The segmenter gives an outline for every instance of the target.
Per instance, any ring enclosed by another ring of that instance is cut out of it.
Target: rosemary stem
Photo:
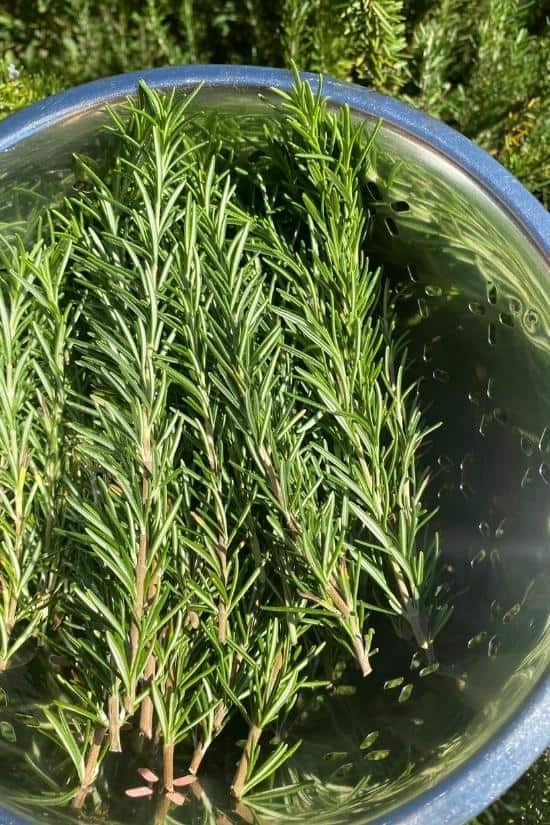
[[[153,825],[166,825],[166,824],[171,803],[170,799],[164,794],[161,794],[158,798],[155,808],[154,816]]]
[[[10,636],[14,626],[17,612],[18,598],[13,594],[10,599],[8,610],[8,616],[6,624],[6,630],[8,637]]]
[[[42,408],[45,423],[52,421],[51,430],[48,440],[49,454],[49,459],[46,466],[46,475],[51,498],[51,503],[48,509],[44,533],[44,554],[47,559],[51,556],[53,544],[54,530],[57,522],[56,509],[59,505],[59,479],[61,475],[61,454],[60,445],[63,440],[62,419],[60,412],[64,407],[64,401],[62,395],[56,397],[57,411],[52,417],[41,394],[39,394],[40,403]],[[46,592],[52,595],[59,572],[55,564],[51,564],[48,574]]]
[[[99,725],[94,730],[93,739],[89,749],[85,767],[84,775],[79,789],[72,802],[73,809],[78,811],[82,809],[87,794],[96,777],[98,762],[105,733],[105,729]]]
[[[218,638],[220,643],[223,644],[226,642],[227,634],[227,605],[224,597],[220,596],[218,600]],[[218,539],[217,553],[220,563],[222,578],[224,585],[227,585],[228,574],[227,567],[227,544],[223,535],[220,535]]]
[[[224,599],[220,596],[218,603],[218,639],[221,644],[224,644],[226,642],[227,634],[227,607]]]
[[[418,646],[425,654],[430,665],[436,661],[433,645],[429,642],[424,625],[423,618],[414,605],[402,571],[398,564],[392,558],[389,563],[395,580],[399,599],[404,609],[404,616],[410,627]]]
[[[140,710],[140,714],[139,729],[141,734],[150,740],[153,736],[153,729],[154,707],[151,696],[147,695],[143,700]],[[151,654],[148,659],[144,672],[144,679],[148,684],[153,679],[156,669],[156,658]]]
[[[289,511],[284,493],[280,482],[270,457],[266,449],[262,446],[259,451],[259,455],[270,484],[271,489],[275,497],[282,512],[284,513],[288,529],[293,536],[297,536],[300,532],[299,527],[293,514]]]
[[[365,649],[362,637],[361,629],[356,615],[352,613],[348,605],[333,585],[326,586],[326,592],[335,607],[344,621],[349,626],[353,639],[353,647],[357,663],[363,676],[369,675],[372,671],[368,655]]]
[[[233,809],[239,818],[241,820],[248,825],[254,825],[257,821],[257,819],[250,808],[238,800],[234,805]]]
[[[163,749],[163,778],[164,788],[166,792],[172,792],[174,788],[173,782],[174,778],[174,744],[165,742]]]
[[[364,646],[361,634],[358,630],[354,636],[353,645],[355,656],[363,677],[368,676],[372,671],[372,667],[370,663],[369,658]]]
[[[120,718],[119,699],[118,695],[114,694],[109,697],[108,704],[109,731],[110,741],[110,752],[121,752],[122,750],[120,738]]]
[[[190,774],[197,774],[201,764],[211,743],[212,739],[205,739],[204,741],[200,740],[195,748],[188,769]]]
[[[153,736],[153,730],[154,708],[152,697],[146,694],[141,706],[139,728],[141,734],[150,740]],[[144,682],[149,685],[156,673],[156,659],[153,653],[150,653],[144,671]],[[153,578],[148,591],[147,597],[150,604],[156,596],[159,584],[159,576],[158,572]]]
[[[209,737],[199,741],[194,750],[189,767],[189,772],[193,774],[197,773],[211,743],[212,745],[213,737]],[[212,727],[215,736],[222,728],[226,719],[228,711],[225,701],[221,701],[215,711]]]
[[[145,523],[143,523],[140,529],[138,555],[135,578],[135,611],[136,621],[132,624],[130,636],[131,650],[131,658],[132,666],[135,662],[138,654],[140,636],[140,631],[138,623],[143,614],[145,594],[145,582],[147,567],[147,554],[148,550],[147,531]],[[131,684],[130,695],[126,697],[126,705],[128,713],[132,714],[134,710],[136,688],[135,684]],[[145,507],[149,493],[149,482],[144,470],[142,478],[142,502]]]
[[[411,598],[402,570],[394,559],[390,559],[389,563],[395,580],[397,590],[397,594],[401,603],[405,609],[411,607]]]
[[[410,612],[405,614],[407,620],[410,626],[419,649],[423,651],[429,664],[433,664],[436,660],[435,652],[432,644],[429,640],[426,633],[423,617],[414,607]]]
[[[235,799],[239,800],[242,796],[248,773],[252,752],[257,745],[262,734],[262,729],[253,723],[249,730],[246,743],[243,749],[230,790],[232,795]]]

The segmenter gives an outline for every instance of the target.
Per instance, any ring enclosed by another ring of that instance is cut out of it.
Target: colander
[[[421,378],[426,420],[444,421],[434,438],[430,456],[448,584],[456,610],[442,642],[441,657],[449,662],[454,678],[415,702],[399,722],[404,732],[416,713],[423,714],[423,735],[402,737],[410,753],[423,753],[407,770],[344,805],[320,806],[306,817],[319,823],[370,823],[377,825],[463,825],[504,792],[550,743],[549,621],[550,479],[550,218],[541,205],[498,163],[451,128],[399,102],[357,86],[325,79],[322,92],[335,107],[347,104],[357,118],[382,122],[369,185],[375,216],[369,256],[402,288],[401,319],[410,329],[414,368]],[[0,224],[26,215],[39,196],[45,204],[58,198],[75,152],[97,154],[104,150],[99,134],[106,104],[114,104],[135,93],[140,78],[155,88],[189,90],[203,82],[201,105],[225,111],[261,112],[272,87],[290,89],[292,76],[284,70],[231,66],[187,66],[128,74],[86,84],[31,106],[0,123]],[[10,813],[10,792],[6,788],[0,825],[17,825],[45,817],[45,812]],[[359,706],[356,726],[372,709]],[[286,811],[287,821],[298,821],[298,812]],[[305,75],[315,87],[319,78]]]

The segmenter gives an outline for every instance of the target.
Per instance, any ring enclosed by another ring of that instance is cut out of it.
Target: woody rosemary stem
[[[195,748],[188,769],[190,774],[197,774],[201,764],[212,741],[208,739],[207,740],[199,742]]]
[[[262,734],[262,729],[254,724],[250,728],[245,746],[242,752],[231,787],[231,794],[236,799],[241,799],[248,774],[252,751],[257,745]]]
[[[136,621],[132,624],[130,636],[131,650],[131,663],[135,663],[139,649],[140,631],[138,623],[143,614],[145,594],[145,583],[147,567],[147,558],[148,546],[145,520],[140,529],[137,561],[135,579],[135,611]],[[126,709],[131,715],[134,711],[136,687],[133,683],[129,694],[126,698]],[[142,478],[142,502],[145,510],[149,492],[149,482],[144,470]]]
[[[218,639],[221,644],[225,644],[227,637],[227,606],[224,597],[220,596],[218,600]],[[223,583],[226,587],[228,578],[227,563],[227,543],[224,536],[220,534],[216,551],[219,559]]]
[[[72,809],[79,811],[82,809],[86,796],[94,782],[96,777],[98,762],[105,733],[105,728],[97,726],[94,730],[93,739],[88,754],[86,762],[84,775],[79,789],[72,802]]]
[[[154,708],[152,697],[148,695],[144,697],[141,705],[140,714],[139,730],[142,735],[148,739],[152,739],[153,735],[153,730]],[[156,661],[155,656],[151,653],[148,658],[143,677],[146,684],[149,685],[155,676],[156,668]],[[150,604],[153,601],[157,593],[159,582],[159,576],[155,575],[149,589],[147,597]]]
[[[208,750],[212,742],[212,737],[199,741],[194,750],[191,761],[189,765],[189,772],[193,774],[197,773]],[[223,725],[227,715],[227,708],[223,700],[219,705],[214,715],[213,726],[214,734],[218,734]]]
[[[409,592],[408,588],[401,569],[395,561],[391,559],[389,564],[396,583],[398,597],[404,609],[404,617],[410,627],[415,639],[418,648],[423,651],[426,657],[428,664],[433,664],[436,660],[433,644],[429,642],[423,622],[423,618],[413,604]]]
[[[172,804],[166,795],[167,794],[162,794],[158,797],[153,820],[153,825],[166,825],[166,821],[168,818],[168,813]]]
[[[164,794],[163,794],[158,797],[155,809],[153,821],[154,825],[166,825],[167,820],[170,808],[172,803],[168,797]]]
[[[120,738],[120,718],[119,699],[117,695],[113,695],[109,697],[108,704],[109,731],[110,741],[110,752],[121,752],[122,750]]]
[[[352,612],[345,601],[338,592],[334,586],[330,585],[326,587],[326,592],[335,608],[349,627],[353,638],[353,647],[357,663],[364,677],[368,675],[372,672],[372,668],[370,664],[369,658],[364,646],[361,630],[356,616]]]
[[[140,710],[140,714],[139,729],[141,734],[148,739],[152,739],[153,731],[154,706],[151,696],[147,695],[143,699]],[[149,657],[144,673],[144,678],[146,683],[150,683],[155,674],[156,664],[155,657],[151,654]]]
[[[174,778],[174,745],[169,743],[165,743],[163,749],[163,778],[164,788],[166,792],[172,792],[174,788],[173,782]]]

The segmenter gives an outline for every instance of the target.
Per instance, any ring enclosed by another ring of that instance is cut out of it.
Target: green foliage
[[[400,89],[406,78],[406,59],[405,18],[403,0],[351,0],[347,3],[340,0],[306,0],[302,3],[286,0],[282,6],[281,31],[283,40],[285,62],[294,61],[298,66],[351,80],[365,81],[381,91],[394,94]]]
[[[15,77],[14,65],[6,60],[0,62],[0,117],[4,116],[33,103],[64,88],[60,79],[41,71],[31,73],[19,64],[19,76]]]
[[[547,204],[549,196],[550,162],[549,132],[550,116],[550,43],[548,21],[544,19],[536,2],[517,2],[513,0],[484,0],[480,3],[467,0],[444,0],[431,8],[413,30],[411,68],[413,83],[407,86],[407,99],[412,103],[449,122],[494,155]]]
[[[277,0],[269,4],[256,0],[238,3],[233,0],[142,0],[136,3],[125,0],[16,0],[6,3],[0,1],[0,112],[10,112],[61,88],[111,74],[160,65],[207,62],[247,63],[280,66],[295,61],[299,68],[318,71],[373,86],[377,90],[401,97],[450,123],[492,153],[547,204],[549,200],[550,158],[548,143],[550,108],[550,47],[549,24],[542,5],[534,0],[421,0]],[[12,63],[21,77],[8,80],[7,68]]]

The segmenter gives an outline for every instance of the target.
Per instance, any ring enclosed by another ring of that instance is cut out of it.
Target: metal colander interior
[[[333,811],[320,803],[318,820],[332,822],[371,821],[437,784],[479,750],[519,708],[538,683],[548,663],[550,488],[550,318],[548,261],[513,213],[454,161],[415,136],[386,122],[382,125],[369,187],[375,211],[371,256],[402,288],[401,319],[409,329],[414,368],[423,379],[421,396],[427,420],[444,422],[433,437],[428,458],[435,478],[432,485],[447,568],[446,582],[455,603],[455,613],[446,633],[441,658],[452,664],[452,688],[421,692],[410,701],[402,722],[409,732],[402,747],[423,754],[408,771],[402,769],[389,781],[379,781],[370,796]],[[97,131],[103,115],[93,106],[39,130],[0,155],[0,176],[4,190],[0,221],[13,217],[15,207],[25,212],[25,186],[42,193],[46,201],[55,197],[73,151],[101,152]],[[257,89],[204,89],[207,105],[258,106]],[[414,723],[415,717],[432,718],[428,731]]]

